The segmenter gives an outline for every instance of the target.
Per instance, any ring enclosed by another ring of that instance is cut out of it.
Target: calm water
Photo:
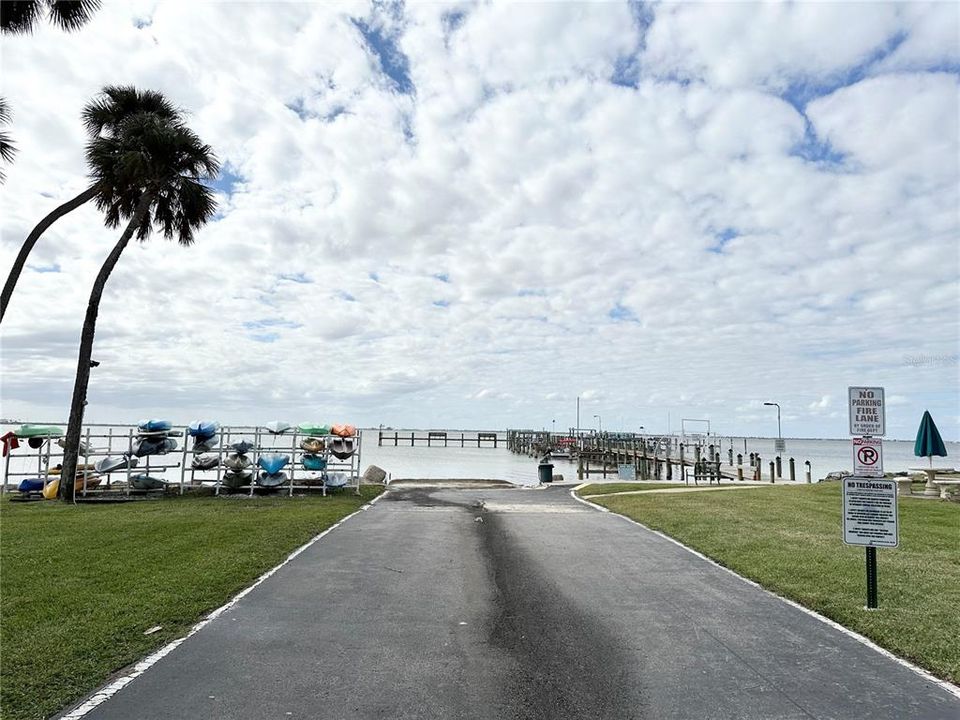
[[[521,484],[537,484],[537,459],[513,454],[502,447],[463,448],[419,445],[412,447],[377,446],[377,430],[363,432],[360,468],[373,464],[383,468],[393,479],[414,478],[436,479],[443,478],[488,478],[502,479]],[[798,478],[803,478],[803,462],[810,459],[814,481],[823,477],[830,471],[852,469],[851,444],[849,440],[786,439],[787,449],[784,458],[795,457]],[[912,441],[884,441],[884,469],[889,473],[927,464],[926,460],[914,457]],[[725,459],[732,442],[734,454],[760,453],[765,463],[775,457],[773,438],[727,438],[722,441],[721,450]],[[35,474],[39,467],[37,451],[23,443],[11,456],[10,471]],[[179,482],[180,468],[173,468],[158,473],[154,468],[161,464],[173,465],[182,461],[182,455],[179,448],[176,452],[151,458],[150,475],[163,475],[168,481]],[[120,454],[126,449],[129,426],[113,426],[113,454]],[[947,443],[948,457],[934,462],[937,467],[957,467],[960,456],[960,443]],[[261,441],[264,446],[283,450],[291,446],[292,436],[272,436],[264,434]],[[556,459],[554,473],[564,475],[567,480],[576,478],[576,464]],[[244,436],[253,441],[254,433],[250,430],[237,432],[231,439],[237,440]],[[51,465],[59,463],[59,446],[51,446]],[[95,447],[106,447],[107,440],[95,438],[91,444]],[[108,427],[94,429],[97,434],[107,434]],[[14,426],[0,426],[1,435]],[[10,476],[10,483],[18,483],[21,477]],[[450,436],[460,438],[458,431]]]

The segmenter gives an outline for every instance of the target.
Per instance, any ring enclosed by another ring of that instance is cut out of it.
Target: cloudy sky
[[[960,11],[955,3],[678,4],[604,3],[279,3],[115,2],[76,34],[42,26],[34,35],[2,39],[2,93],[11,105],[18,154],[2,189],[0,263],[4,275],[26,233],[47,211],[86,188],[80,108],[106,83],[159,89],[190,113],[190,123],[225,164],[218,187],[221,212],[188,250],[158,238],[128,248],[107,286],[99,320],[88,419],[120,422],[147,416],[257,423],[279,418],[425,427],[570,427],[581,396],[581,424],[610,429],[676,431],[682,418],[708,418],[717,433],[776,434],[775,401],[781,403],[785,436],[845,437],[847,385],[885,385],[890,437],[912,437],[923,409],[930,409],[947,439],[960,439],[960,130]],[[38,243],[1,329],[3,416],[60,421],[67,415],[83,313],[94,276],[117,236],[90,206],[61,219]]]

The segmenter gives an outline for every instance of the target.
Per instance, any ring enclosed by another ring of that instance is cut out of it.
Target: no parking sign
[[[883,477],[882,439],[878,438],[853,438],[853,456],[854,476],[863,477]]]

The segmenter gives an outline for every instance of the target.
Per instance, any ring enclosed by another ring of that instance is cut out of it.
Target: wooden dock
[[[595,474],[604,477],[626,474],[631,479],[708,483],[733,480],[775,483],[778,479],[796,482],[798,469],[803,470],[805,482],[811,482],[811,470],[809,460],[800,469],[794,458],[777,457],[767,463],[757,454],[734,454],[732,446],[723,452],[720,445],[686,442],[679,436],[643,436],[636,434],[599,434],[595,433],[563,434],[526,430],[509,430],[506,443],[511,451],[543,458],[556,447],[568,451],[577,464],[578,479],[584,480]]]
[[[481,447],[498,448],[502,443],[499,434],[494,431],[460,432],[438,431],[406,431],[394,430],[379,428],[378,433],[378,446],[415,446],[419,443],[428,447]]]

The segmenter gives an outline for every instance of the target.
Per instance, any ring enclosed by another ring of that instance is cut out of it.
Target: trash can
[[[554,465],[550,463],[542,462],[538,465],[538,474],[540,483],[551,483],[553,480],[553,471]]]

